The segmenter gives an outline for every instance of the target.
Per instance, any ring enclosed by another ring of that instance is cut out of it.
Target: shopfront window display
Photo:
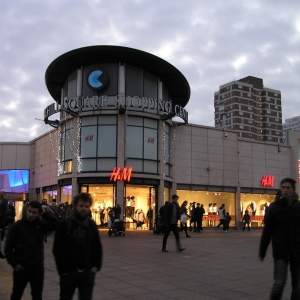
[[[178,204],[181,205],[186,199],[188,202],[188,208],[191,217],[193,208],[198,203],[203,204],[205,211],[203,218],[203,226],[208,227],[213,227],[219,224],[218,210],[221,205],[225,203],[225,211],[228,212],[231,218],[230,226],[235,226],[235,220],[236,222],[235,213],[235,193],[223,192],[194,191],[184,190],[178,190],[177,193],[179,197]],[[191,226],[191,220],[188,220],[186,225]]]
[[[251,218],[251,223],[250,223],[252,227],[263,226],[264,224],[263,222],[266,211],[271,202],[275,201],[275,195],[269,194],[249,194],[245,193],[241,194],[241,199],[240,203],[241,207],[241,219],[247,209]]]
[[[153,224],[155,217],[155,194],[152,188],[148,186],[136,186],[126,185],[126,193],[124,203],[125,212],[124,213],[125,217],[124,221],[128,224],[128,228],[139,229],[153,229]]]
[[[41,200],[45,200],[47,204],[52,203],[52,199],[58,198],[57,197],[57,190],[51,190],[49,191],[43,192],[43,199]]]
[[[81,192],[90,193],[93,198],[93,205],[91,208],[91,212],[93,220],[101,227],[107,227],[108,222],[109,218],[109,213],[116,203],[115,202],[115,189],[114,185],[89,184],[81,186]]]

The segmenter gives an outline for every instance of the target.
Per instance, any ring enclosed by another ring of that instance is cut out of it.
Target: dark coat
[[[243,217],[242,221],[246,221],[244,222],[249,223],[251,218],[252,217],[248,214],[250,213],[245,213]]]
[[[164,222],[165,226],[169,226],[172,218],[173,210],[174,205],[176,209],[176,220],[178,221],[180,218],[180,208],[177,202],[173,202],[173,201],[165,205],[164,212]]]
[[[60,275],[71,272],[77,269],[90,269],[93,267],[97,267],[100,271],[102,263],[102,247],[98,230],[94,221],[89,218],[88,220],[82,228],[85,232],[84,236],[84,240],[80,240],[80,244],[75,238],[75,231],[78,231],[80,223],[75,221],[74,217],[69,217],[60,222],[55,234],[53,249],[57,270]]]
[[[287,199],[283,198],[280,194],[276,196],[276,198],[274,202],[270,204],[267,215],[265,217],[265,226],[262,235],[260,244],[259,255],[262,259],[265,257],[268,246],[272,239],[273,255],[274,259],[284,259],[293,258],[300,259],[300,202],[296,193],[295,192],[291,203],[289,206]]]
[[[5,198],[1,198],[0,201],[0,224],[5,224],[6,217],[6,213],[8,208],[8,202]]]
[[[21,220],[16,222],[10,227],[6,241],[5,246],[5,254],[8,262],[14,269],[18,263],[25,269],[43,264],[44,258],[44,235],[49,231],[55,230],[59,220],[50,213],[46,212],[43,215],[43,222],[38,217],[34,222],[30,222],[24,218]]]
[[[197,206],[194,211],[194,220],[197,221],[201,221],[205,212],[205,211],[203,207],[199,207]]]

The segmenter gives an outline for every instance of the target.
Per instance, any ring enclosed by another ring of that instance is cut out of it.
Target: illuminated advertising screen
[[[0,173],[0,191],[4,192],[23,193],[28,193],[29,191],[29,170],[1,170]]]

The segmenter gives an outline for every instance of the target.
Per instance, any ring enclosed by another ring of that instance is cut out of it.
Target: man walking
[[[282,299],[281,298],[286,281],[288,270],[288,265],[290,265],[292,288],[291,299],[300,299],[300,216],[300,203],[298,196],[295,192],[295,188],[296,180],[289,178],[285,178],[281,180],[280,187],[280,192],[277,194],[274,202],[270,204],[268,213],[265,217],[265,226],[262,235],[260,244],[259,255],[261,262],[265,258],[267,249],[272,238],[272,243],[274,263],[274,283],[271,292],[270,300]]]
[[[89,216],[90,208],[93,202],[90,194],[82,193],[73,198],[73,205],[74,211],[72,216],[61,221],[56,231],[53,248],[53,252],[55,259],[57,269],[60,276],[60,300],[71,300],[76,288],[78,288],[79,294],[79,300],[85,300],[92,299],[93,290],[95,279],[95,274],[100,270],[102,262],[102,248],[98,231],[95,222]]]
[[[12,224],[9,230],[5,245],[5,254],[8,262],[13,268],[13,291],[11,296],[11,300],[17,300],[21,299],[25,288],[28,282],[30,283],[31,287],[32,300],[41,300],[44,280],[44,234],[49,230],[55,230],[58,220],[46,209],[43,211],[41,204],[37,201],[31,201],[28,205],[25,218]]]
[[[166,249],[167,240],[170,233],[172,231],[174,235],[176,240],[177,250],[180,251],[186,250],[180,246],[180,242],[178,229],[177,226],[178,221],[180,218],[180,208],[177,202],[177,201],[179,197],[176,195],[172,195],[172,200],[170,203],[166,204],[164,211],[164,223],[165,227],[163,240],[162,251],[163,252],[168,252]]]
[[[220,221],[220,223],[215,227],[218,228],[222,225],[223,225],[223,230],[225,233],[225,225],[226,215],[225,208],[225,204],[221,204],[223,205],[219,208],[218,213]]]

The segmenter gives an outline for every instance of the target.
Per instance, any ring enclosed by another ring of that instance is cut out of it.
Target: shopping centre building
[[[1,189],[16,205],[19,217],[23,200],[46,199],[49,203],[55,198],[57,202],[70,203],[73,196],[80,192],[88,192],[94,196],[93,217],[99,224],[99,214],[117,204],[121,206],[124,218],[133,229],[136,221],[145,222],[143,228],[152,228],[159,207],[175,193],[179,195],[179,205],[185,200],[203,204],[206,211],[204,226],[213,225],[218,219],[215,212],[222,203],[233,218],[230,226],[237,226],[242,213],[247,209],[252,216],[253,226],[261,226],[266,205],[272,202],[283,177],[299,178],[300,132],[290,130],[288,145],[243,139],[239,137],[237,132],[188,123],[188,113],[185,108],[190,98],[190,87],[182,73],[169,63],[151,54],[131,48],[112,46],[91,46],[70,51],[55,59],[47,68],[45,78],[48,90],[55,102],[44,109],[44,121],[53,127],[49,132],[27,143],[0,143],[1,171]]]

